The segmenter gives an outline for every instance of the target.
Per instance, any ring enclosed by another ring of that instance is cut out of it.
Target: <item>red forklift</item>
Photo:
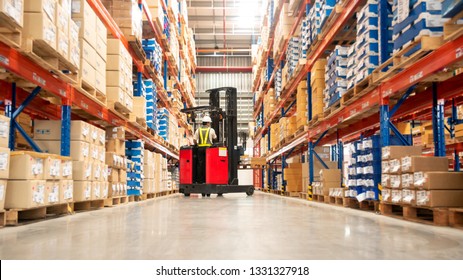
[[[215,131],[218,137],[214,141],[211,147],[207,147],[205,153],[205,161],[204,168],[198,168],[199,147],[195,146],[183,146],[180,150],[180,179],[179,192],[184,194],[187,198],[192,193],[202,194],[203,197],[213,194],[220,196],[227,193],[245,193],[249,196],[252,196],[254,192],[254,186],[250,185],[239,185],[238,178],[238,168],[240,157],[243,153],[243,148],[237,145],[238,140],[237,125],[237,89],[232,87],[224,87],[205,91],[209,94],[209,106],[203,106],[184,109],[181,111],[187,114],[189,122],[193,124],[196,131],[196,117],[207,114],[211,117],[212,122],[211,126]],[[226,108],[220,108],[220,99],[221,93],[225,94],[225,102]]]

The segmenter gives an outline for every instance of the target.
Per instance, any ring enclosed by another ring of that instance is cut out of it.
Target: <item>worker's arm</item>
[[[217,139],[217,136],[214,129],[212,127],[210,130],[210,135],[212,139],[213,140]]]

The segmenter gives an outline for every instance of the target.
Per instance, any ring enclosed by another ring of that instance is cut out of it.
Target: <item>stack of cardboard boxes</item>
[[[124,35],[132,41],[137,40],[141,43],[142,37],[143,24],[142,21],[142,12],[138,5],[138,1],[134,0],[103,0],[102,3],[106,8],[113,18],[116,23],[120,28]]]
[[[298,86],[297,88],[296,99],[296,123],[297,129],[301,128],[307,124],[307,118],[308,102],[307,85],[307,81],[301,81]]]
[[[125,154],[127,158],[127,188],[128,186],[127,195],[140,195],[144,193],[144,171],[145,161],[144,157],[145,153],[144,144],[141,140],[127,140],[125,143]]]
[[[325,70],[327,63],[327,59],[318,59],[312,68],[311,73],[312,100],[312,116],[314,117],[323,113],[324,103],[323,101],[324,97],[324,92],[326,84],[325,81]]]
[[[281,51],[279,51],[279,46],[283,44],[284,42],[285,36],[290,33],[290,31],[294,23],[295,19],[295,17],[290,16],[289,11],[288,3],[283,4],[283,5],[278,23],[275,29],[275,34],[274,38],[275,38],[273,46],[274,53],[275,57],[273,58],[277,59],[276,55],[277,53],[281,53]],[[279,5],[277,4],[273,3],[275,4],[273,5]]]
[[[315,147],[315,151],[318,155],[328,167],[330,169],[337,169],[337,162],[333,161],[330,161],[330,146],[321,146],[319,147]],[[307,188],[309,184],[309,171],[310,165],[308,161],[308,154],[304,157],[306,158],[306,162],[302,164],[302,191],[307,193]],[[318,159],[314,158],[314,182],[320,182],[320,171],[325,168]]]
[[[80,75],[81,82],[85,84],[85,89],[90,88],[95,88],[99,94],[106,95],[106,70],[107,48],[107,30],[105,26],[95,13],[86,0],[72,0],[72,17],[78,28],[73,27],[72,35],[73,39],[77,30],[79,30],[78,45],[80,48]]]
[[[107,177],[105,161],[105,131],[101,129],[83,121],[71,121],[71,136],[70,156],[72,160],[74,187],[74,202],[89,200],[97,200],[107,197],[108,190]],[[53,154],[60,154],[61,148],[61,121],[37,120],[34,123],[34,138],[38,146],[45,152]]]
[[[71,54],[78,52],[78,46],[70,35],[71,26],[74,26],[71,22],[69,1],[61,0],[62,5],[56,0],[24,0],[24,19],[23,38],[26,40],[33,39],[40,51],[54,56],[59,53],[62,60],[72,64],[76,67],[80,66],[73,59]]]
[[[302,190],[302,163],[289,163],[287,168],[284,169],[284,180],[285,178],[287,184],[286,187],[286,191],[289,192],[301,192]]]
[[[124,127],[111,127],[106,129],[106,149],[105,160],[108,167],[107,171],[109,184],[109,190],[108,197],[112,197],[125,196],[127,193],[127,161],[125,155],[125,131]]]
[[[106,75],[107,78],[106,83],[106,91],[108,107],[110,108],[114,108],[115,103],[119,103],[119,106],[123,106],[128,112],[133,112],[133,87],[132,83],[133,79],[132,74],[132,57],[125,47],[119,39],[108,39]]]
[[[263,98],[263,106],[265,114],[264,122],[268,117],[268,115],[272,113],[275,110],[276,104],[275,92],[273,88],[270,88],[267,93]]]
[[[5,202],[5,195],[6,195],[9,176],[10,162],[10,150],[8,147],[9,142],[9,138],[10,118],[0,115],[0,211],[4,210]]]
[[[449,162],[446,157],[441,157],[421,156],[421,147],[399,146],[384,147],[382,151],[383,156],[382,167],[383,174],[382,179],[382,183],[383,187],[382,196],[383,201],[403,205],[434,207],[454,207],[463,206],[463,174],[456,172],[448,172]]]
[[[330,189],[336,188],[340,188],[341,184],[341,170],[339,169],[321,169],[319,173],[319,181],[313,183],[313,194],[318,195],[325,196],[329,196],[330,192]]]
[[[144,153],[144,165],[143,170],[144,172],[143,193],[149,193],[147,194],[155,193],[155,154],[149,150],[145,150]]]

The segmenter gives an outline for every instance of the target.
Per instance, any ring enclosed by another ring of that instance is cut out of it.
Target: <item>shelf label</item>
[[[89,107],[89,105],[83,101],[81,101],[80,104],[83,109],[88,109]]]
[[[103,112],[101,111],[97,111],[97,115],[101,118],[103,118]]]
[[[9,66],[10,62],[9,64],[9,59],[3,56],[0,56],[0,62],[4,64],[5,65]]]
[[[384,91],[384,93],[383,97],[386,97],[392,95],[393,92],[392,89],[387,89],[389,90]]]
[[[362,105],[362,109],[364,109],[368,107],[370,106],[368,105],[370,105],[368,101],[366,103],[365,101]]]
[[[338,117],[338,123],[342,123],[344,121],[344,117],[342,116],[340,117]]]
[[[118,123],[119,122],[115,119],[113,119],[112,118],[111,123],[117,125]]]
[[[67,97],[67,92],[65,90],[61,89],[59,89],[59,94],[64,97]]]
[[[456,51],[456,57],[457,59],[463,56],[463,47],[459,47],[461,48],[457,48]]]
[[[357,109],[352,109],[354,110],[350,110],[350,117],[354,116],[357,112]]]
[[[46,84],[46,80],[41,77],[34,72],[33,75],[33,77],[32,77],[34,81],[35,81],[39,84],[43,85],[44,87]]]
[[[410,83],[414,83],[415,82],[423,77],[423,71],[418,72],[417,74],[413,75],[410,76]]]

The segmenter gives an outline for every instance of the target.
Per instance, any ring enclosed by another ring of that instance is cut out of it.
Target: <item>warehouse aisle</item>
[[[358,211],[270,195],[257,192],[253,197],[237,194],[218,198],[184,197],[180,195],[96,211],[89,212],[22,226],[0,229],[0,259],[6,259],[410,259],[463,259],[463,235],[461,231],[448,228],[439,228],[406,222]]]

